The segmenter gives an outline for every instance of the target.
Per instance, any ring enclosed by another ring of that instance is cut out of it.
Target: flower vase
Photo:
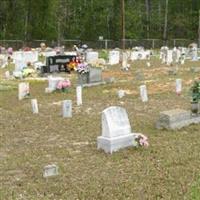
[[[191,102],[191,112],[194,114],[198,114],[199,110],[199,103],[197,102]]]

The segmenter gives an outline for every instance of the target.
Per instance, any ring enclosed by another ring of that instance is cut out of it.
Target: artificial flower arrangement
[[[70,80],[60,80],[57,85],[57,87],[56,87],[58,91],[65,92],[67,92],[69,87],[71,86],[71,84]]]
[[[142,146],[147,147],[149,146],[148,137],[140,133],[135,133],[135,135],[134,146],[138,147]]]
[[[78,64],[77,67],[77,72],[80,74],[88,73],[89,71],[89,67],[88,63],[84,62],[82,62]]]

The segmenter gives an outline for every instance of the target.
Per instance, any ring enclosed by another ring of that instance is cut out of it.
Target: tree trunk
[[[200,49],[200,9],[199,12],[199,20],[198,33],[198,45]]]
[[[124,0],[121,0],[121,32],[122,46],[123,51],[125,48],[125,12],[124,14],[125,10]]]
[[[167,36],[168,22],[168,0],[166,0],[165,15],[164,30],[163,35],[163,39],[166,46],[167,40]]]
[[[150,0],[145,0],[146,10],[146,27],[147,35],[147,39],[149,39],[150,33]]]

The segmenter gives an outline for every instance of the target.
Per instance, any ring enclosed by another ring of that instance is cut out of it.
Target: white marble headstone
[[[173,60],[173,56],[171,55],[173,55],[173,51],[171,50],[167,50],[167,65],[168,65],[172,64]]]
[[[140,88],[140,94],[142,101],[143,102],[147,102],[148,100],[147,90],[146,85],[141,85]]]
[[[82,86],[78,86],[77,85],[76,90],[77,103],[78,107],[80,105],[82,105]]]
[[[111,106],[103,111],[102,114],[102,135],[97,138],[97,147],[98,149],[102,149],[107,153],[111,153],[120,149],[132,146],[135,146],[135,134],[131,132],[131,128],[126,110],[124,108],[116,106]]]
[[[15,60],[15,71],[22,71],[24,67],[25,69],[27,67],[26,63],[23,59],[21,60]]]
[[[67,118],[72,117],[72,101],[70,100],[64,100],[62,106],[62,111],[64,119],[66,116]]]
[[[179,94],[181,93],[182,89],[182,80],[180,79],[176,79],[176,93]]]
[[[25,62],[26,63],[31,62],[32,63],[38,61],[38,52],[36,51],[26,51],[28,52],[23,52],[23,58]]]
[[[97,60],[98,60],[98,56],[99,56],[98,52],[96,52],[90,51],[92,52],[87,52],[86,55],[86,62],[91,63]]]
[[[120,52],[118,51],[112,50],[114,51],[110,51],[109,54],[109,64],[112,65],[118,64],[120,60]]]
[[[25,98],[30,94],[29,87],[29,83],[28,83],[22,82],[24,83],[19,83],[18,90],[18,99],[21,100]]]
[[[38,114],[39,113],[38,106],[37,99],[33,99],[31,100],[32,110],[34,114]]]
[[[57,85],[59,81],[63,81],[65,79],[61,77],[56,77],[48,76],[48,88],[51,88],[49,89],[53,91],[57,89]]]
[[[110,138],[115,137],[126,135],[131,133],[131,128],[126,110],[124,108],[112,106],[104,110],[102,114],[102,136]]]

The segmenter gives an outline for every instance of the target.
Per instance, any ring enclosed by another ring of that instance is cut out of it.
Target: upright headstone
[[[7,71],[5,73],[5,78],[8,79],[10,78],[10,73],[11,72]]]
[[[72,101],[70,100],[64,100],[62,106],[62,110],[63,116],[64,118],[68,118],[72,117]]]
[[[15,60],[15,70],[16,72],[21,71],[25,68],[27,67],[25,62],[22,58],[22,60]]]
[[[120,60],[120,52],[115,50],[111,51],[109,53],[109,64],[112,65],[118,64]]]
[[[78,86],[77,85],[76,90],[77,103],[78,107],[80,105],[82,105],[82,86]]]
[[[102,69],[101,68],[97,68],[91,67],[89,72],[89,76],[88,79],[89,83],[101,82],[102,80]]]
[[[102,114],[102,136],[98,137],[97,140],[97,145],[98,149],[103,149],[106,153],[111,153],[125,147],[134,146],[134,142],[135,138],[133,133],[131,133],[131,128],[126,110],[125,109],[120,107],[113,106],[104,110]]]
[[[172,57],[173,51],[172,50],[168,50],[167,53],[167,65],[171,65],[173,61],[173,55]]]
[[[176,79],[176,92],[178,95],[181,94],[182,88],[182,80],[180,79]]]
[[[91,63],[92,63],[98,60],[98,56],[99,56],[98,52],[87,52],[86,55],[86,62]]]
[[[37,99],[33,99],[31,100],[32,110],[34,114],[38,114],[39,113],[38,106]]]
[[[57,89],[57,85],[59,81],[63,81],[65,79],[61,77],[56,77],[48,76],[48,86],[49,90],[53,91]]]
[[[147,90],[146,85],[141,85],[140,88],[140,94],[142,101],[143,102],[147,102],[148,100]]]
[[[21,100],[29,96],[30,94],[29,87],[29,83],[28,83],[22,82],[24,83],[19,83],[18,90],[18,99]]]

